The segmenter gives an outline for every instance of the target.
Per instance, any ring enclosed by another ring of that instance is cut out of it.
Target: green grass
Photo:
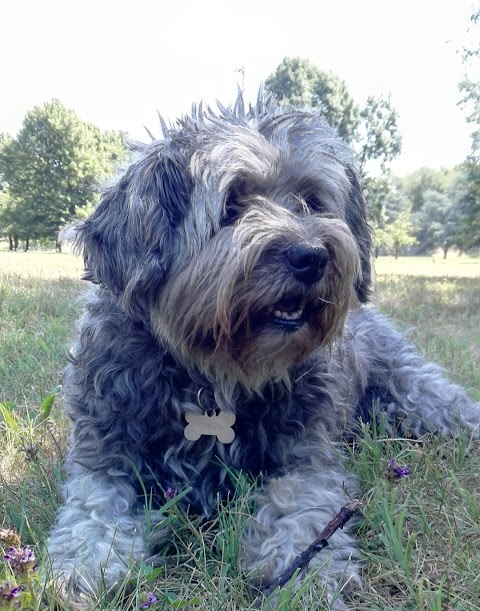
[[[376,270],[378,274],[395,274],[405,276],[424,276],[442,278],[452,277],[461,278],[480,278],[480,256],[455,255],[449,254],[446,260],[439,254],[429,257],[400,257],[396,260],[392,257],[379,257],[375,262]]]
[[[46,252],[30,253],[13,253],[0,251],[0,401],[12,401],[23,406],[40,402],[43,396],[60,383],[63,368],[74,323],[81,309],[80,293],[81,263],[71,255]]]
[[[364,589],[346,597],[352,610],[479,610],[480,606],[480,447],[463,436],[454,441],[431,437],[418,440],[390,439],[381,425],[364,429],[362,437],[346,448],[346,463],[361,479],[363,515],[358,524],[358,537],[362,548]],[[15,529],[24,544],[32,545],[41,564],[45,563],[44,546],[59,500],[56,484],[62,479],[61,462],[66,448],[67,425],[61,415],[61,401],[57,396],[50,415],[48,409],[59,384],[75,322],[82,308],[81,263],[69,254],[42,253],[0,253],[0,505],[0,529]],[[238,494],[219,508],[218,516],[207,525],[180,512],[175,498],[165,509],[172,532],[167,565],[153,571],[149,566],[135,566],[118,593],[103,592],[92,609],[119,610],[138,609],[152,591],[160,603],[151,609],[254,610],[256,594],[236,565],[242,529],[251,509],[248,498],[252,483],[240,474],[234,475]],[[480,398],[480,261],[464,258],[448,261],[426,259],[380,259],[377,263],[378,306],[395,320],[427,356],[443,364],[452,379],[469,388],[473,397]],[[22,594],[25,609],[73,610],[74,602],[63,599],[53,583],[44,589],[35,570],[22,578],[30,590]],[[312,577],[298,593],[288,586],[277,599],[263,604],[263,609],[328,609],[318,583]],[[410,477],[393,482],[386,474],[390,458],[410,466]],[[13,578],[7,565],[0,562],[0,579]]]
[[[377,299],[379,307],[407,331],[409,339],[422,350],[428,359],[436,361],[446,369],[454,381],[470,389],[473,397],[480,401],[480,259],[462,257],[455,259],[437,262],[432,265],[441,265],[446,275],[425,275],[432,267],[431,260],[422,258],[406,258],[409,264],[403,261],[384,258],[377,263]],[[399,262],[404,273],[398,274]],[[463,275],[466,269],[469,275]]]

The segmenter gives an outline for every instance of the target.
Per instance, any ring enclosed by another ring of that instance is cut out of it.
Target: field
[[[21,601],[24,609],[74,609],[53,583],[42,584],[38,576],[39,566],[49,571],[43,548],[59,502],[57,486],[62,477],[61,463],[66,447],[67,425],[61,414],[61,400],[58,389],[75,321],[82,307],[82,265],[73,255],[49,252],[13,253],[0,251],[0,527],[0,544],[5,552],[9,545],[30,545],[37,557],[36,568],[25,563],[23,573],[12,574],[11,563],[0,561],[0,580],[22,583],[26,591],[10,602]],[[363,559],[364,590],[345,596],[352,610],[480,610],[480,444],[474,444],[464,436],[454,441],[431,437],[415,440],[390,439],[381,425],[365,428],[362,438],[345,448],[348,467],[357,473],[362,487],[362,516],[357,526]],[[452,379],[468,388],[471,396],[480,402],[480,259],[464,257],[447,259],[379,259],[376,263],[378,304],[428,357],[442,364]],[[236,567],[241,529],[249,509],[246,493],[252,484],[243,474],[237,474],[238,496],[221,507],[215,523],[202,524],[198,519],[185,517],[173,501],[166,510],[172,531],[171,561],[156,572],[144,564],[133,568],[124,589],[115,595],[103,594],[92,608],[117,610],[142,608],[163,609],[236,610],[257,608],[246,578]],[[288,587],[274,600],[263,603],[263,609],[328,609],[319,586],[312,578],[299,593]],[[386,473],[391,458],[410,468],[410,476],[393,481]],[[11,605],[0,598],[0,610]],[[151,593],[159,602],[147,602]]]

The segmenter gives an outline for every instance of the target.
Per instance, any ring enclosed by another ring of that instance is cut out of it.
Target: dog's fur
[[[416,351],[369,302],[371,238],[364,201],[349,151],[316,113],[280,109],[261,93],[255,108],[246,112],[240,95],[234,109],[196,110],[173,127],[163,126],[164,139],[137,146],[136,159],[105,192],[94,214],[74,229],[74,242],[84,255],[87,279],[96,284],[82,319],[65,382],[65,400],[73,428],[63,503],[48,547],[55,572],[88,592],[104,577],[109,585],[121,578],[132,560],[147,557],[143,485],[160,507],[167,487],[192,490],[185,499],[193,511],[209,516],[229,489],[229,467],[263,477],[255,515],[249,524],[242,546],[242,564],[256,582],[269,584],[305,549],[356,489],[354,478],[343,471],[334,444],[355,430],[356,423],[386,411],[390,426],[420,435],[431,430],[453,435],[461,425],[477,436],[480,414],[461,388],[446,381],[438,366],[425,363]],[[235,413],[234,442],[225,445],[210,435],[191,442],[184,437],[185,414],[216,410]],[[331,591],[340,580],[357,582],[356,545],[350,533],[339,530],[330,541],[335,553],[321,577]],[[334,608],[345,608],[339,599]]]

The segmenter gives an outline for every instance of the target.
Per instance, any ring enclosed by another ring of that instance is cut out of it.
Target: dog
[[[351,151],[315,111],[281,108],[262,89],[253,108],[246,109],[241,93],[233,107],[197,108],[171,126],[162,123],[163,138],[135,146],[135,160],[106,188],[93,215],[69,230],[76,249],[84,255],[85,279],[93,283],[66,374],[63,396],[73,428],[63,498],[48,548],[54,572],[80,591],[91,592],[103,579],[109,586],[122,578],[131,562],[149,557],[143,511],[145,489],[160,510],[167,490],[192,488],[182,501],[196,514],[210,516],[231,487],[228,471],[235,468],[262,479],[256,498],[257,511],[246,527],[240,561],[254,583],[264,586],[280,576],[358,489],[354,477],[345,472],[334,445],[357,430],[359,422],[385,415],[391,429],[419,436],[432,430],[452,436],[462,427],[478,438],[480,407],[471,403],[463,389],[447,381],[438,365],[426,363],[413,346],[371,304],[371,238],[366,205]],[[330,541],[333,556],[325,567],[323,558],[311,560],[309,570],[318,571],[330,597],[337,587],[359,584],[358,552],[353,534],[338,530]],[[346,609],[344,601],[337,599],[331,608]]]

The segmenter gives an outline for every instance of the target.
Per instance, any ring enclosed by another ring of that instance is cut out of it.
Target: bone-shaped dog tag
[[[203,435],[211,435],[216,436],[219,441],[225,444],[231,443],[235,437],[235,433],[231,427],[232,427],[236,420],[236,416],[228,412],[220,411],[218,415],[214,412],[210,417],[207,413],[200,414],[193,412],[187,412],[184,417],[188,423],[184,430],[184,434],[185,438],[191,441],[196,441]]]

